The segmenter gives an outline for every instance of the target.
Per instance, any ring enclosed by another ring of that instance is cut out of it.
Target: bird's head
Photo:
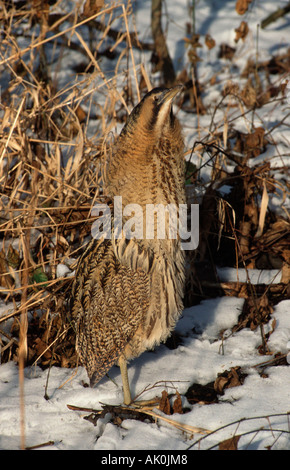
[[[153,89],[145,95],[138,105],[134,108],[129,116],[126,124],[122,130],[120,136],[125,136],[129,134],[135,134],[135,131],[142,135],[142,133],[149,134],[153,137],[158,138],[162,135],[162,131],[169,128],[174,125],[174,119],[172,111],[172,102],[176,95],[182,90],[183,86],[182,85],[178,85],[171,88],[163,88],[161,87]]]

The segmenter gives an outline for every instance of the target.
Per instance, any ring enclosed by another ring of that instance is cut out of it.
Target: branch
[[[156,71],[161,69],[162,71],[164,82],[166,86],[170,86],[174,84],[175,80],[175,73],[172,61],[167,48],[166,41],[162,28],[161,22],[162,12],[162,0],[152,0],[151,15],[151,22],[152,34],[154,41],[156,54],[158,60],[156,66]]]
[[[263,29],[267,27],[268,25],[287,14],[289,11],[290,13],[290,2],[283,8],[279,8],[273,13],[272,13],[263,20],[261,24],[261,28]]]

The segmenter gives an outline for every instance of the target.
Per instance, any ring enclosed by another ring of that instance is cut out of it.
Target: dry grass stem
[[[0,112],[0,280],[1,313],[0,350],[2,363],[12,360],[19,364],[21,447],[26,449],[24,393],[24,367],[37,364],[44,369],[53,366],[76,368],[75,339],[70,319],[69,298],[76,264],[91,236],[92,208],[99,202],[111,204],[103,185],[113,142],[129,113],[146,91],[163,84],[162,71],[154,68],[155,52],[153,43],[139,40],[135,25],[134,10],[130,1],[126,3],[117,2],[86,16],[78,3],[68,12],[61,1],[45,3],[46,8],[21,6],[23,2],[4,2],[0,0],[1,41],[0,48],[1,93]],[[185,86],[176,103],[180,120],[189,143],[184,153],[186,161],[186,189],[189,203],[198,203],[200,211],[200,236],[197,250],[187,253],[187,282],[184,302],[187,308],[203,300],[223,296],[232,296],[245,299],[243,310],[234,328],[238,331],[243,328],[260,329],[261,341],[258,352],[269,356],[267,325],[271,321],[274,306],[289,296],[289,192],[287,134],[289,113],[286,104],[286,80],[289,74],[290,54],[286,52],[259,61],[259,56],[238,73],[232,72],[229,80],[224,78],[233,58],[226,57],[227,66],[221,61],[220,69],[210,78],[199,73],[199,65],[184,57],[185,64],[175,80]],[[173,426],[189,435],[209,431],[178,422],[151,409],[136,411]],[[251,282],[251,269],[264,270],[275,269],[281,279],[272,278],[267,285]],[[218,275],[219,266],[236,268],[236,281],[221,282]],[[205,105],[201,98],[213,90],[217,99]],[[286,109],[280,121],[274,118],[281,109]],[[246,274],[246,282],[240,281],[242,269]],[[176,392],[179,387],[172,382],[169,386]],[[243,47],[240,54],[247,54]]]

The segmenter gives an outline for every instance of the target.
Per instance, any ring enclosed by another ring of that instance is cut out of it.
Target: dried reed
[[[67,316],[68,305],[67,300],[75,263],[90,234],[92,208],[95,202],[106,197],[101,188],[112,137],[132,106],[140,99],[142,88],[151,89],[152,78],[143,64],[137,64],[133,49],[143,47],[137,35],[129,32],[133,14],[130,4],[116,3],[87,17],[81,14],[77,4],[73,12],[61,13],[62,0],[58,0],[54,5],[39,10],[36,2],[30,10],[0,0],[0,19],[3,23],[3,39],[0,45],[0,71],[7,83],[1,90],[0,117],[0,240],[0,294],[7,307],[1,314],[1,358],[3,362],[13,359],[19,362],[21,397],[21,446],[25,448],[25,419],[23,393],[23,371],[26,363],[39,363],[44,367],[53,364],[69,367],[75,367],[74,334]],[[269,209],[269,195],[276,194],[286,200],[287,184],[283,179],[277,180],[269,164],[248,165],[249,159],[258,157],[269,144],[274,147],[282,165],[274,171],[288,172],[272,133],[278,124],[268,131],[254,129],[252,123],[258,106],[277,106],[283,99],[281,82],[274,93],[268,88],[255,89],[255,100],[251,103],[246,102],[237,84],[226,84],[220,101],[211,112],[211,123],[207,129],[202,128],[198,91],[192,74],[192,79],[184,83],[194,97],[197,106],[199,143],[186,153],[189,164],[192,156],[196,165],[187,171],[189,201],[196,202],[195,187],[201,189],[201,242],[197,251],[189,260],[190,269],[186,294],[188,303],[217,294],[210,275],[203,285],[196,275],[196,263],[210,260],[210,273],[214,272],[217,263],[229,252],[234,266],[254,267],[261,252],[270,252],[282,260],[284,272],[282,294],[289,279],[289,248],[286,243],[289,231],[288,212],[284,207],[285,217],[278,217]],[[72,67],[80,69],[79,73],[68,71],[63,78],[66,60],[73,52],[78,60]],[[115,57],[110,74],[103,65],[102,57]],[[220,190],[225,184],[232,187],[232,196],[222,196]],[[237,120],[243,121],[247,133],[238,132],[234,126]],[[202,169],[210,167],[210,182],[203,180]],[[57,273],[60,265],[66,267],[66,275]],[[97,30],[99,35],[93,44],[90,38]],[[179,106],[188,110],[186,101]],[[255,64],[254,73],[260,68]]]

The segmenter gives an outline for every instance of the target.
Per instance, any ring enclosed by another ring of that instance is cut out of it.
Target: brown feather
[[[157,239],[155,230],[155,239],[132,239],[92,240],[78,264],[72,295],[73,304],[72,317],[76,328],[77,350],[82,362],[86,367],[92,384],[100,380],[122,354],[128,360],[138,356],[144,351],[152,348],[168,337],[181,313],[183,306],[182,301],[184,285],[184,254],[181,248],[179,239]],[[157,89],[147,94],[131,114],[113,149],[111,158],[108,164],[106,179],[107,194],[111,197],[122,196],[123,207],[130,203],[140,204],[145,215],[146,204],[173,204],[177,205],[185,203],[183,143],[179,121],[171,115],[171,96],[167,99],[168,90]],[[168,223],[165,231],[168,236]],[[145,234],[145,220],[143,226]]]

